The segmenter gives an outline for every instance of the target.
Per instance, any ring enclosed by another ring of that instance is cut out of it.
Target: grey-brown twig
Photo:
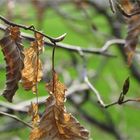
[[[125,40],[123,39],[111,39],[113,40],[108,40],[101,49],[101,51],[105,52],[106,51],[113,45],[116,44],[123,44],[121,45],[125,44]]]
[[[35,29],[36,28],[32,25],[30,26],[26,26],[21,24],[17,24],[8,20],[2,16],[0,14],[0,20],[1,20],[8,25],[12,26],[16,26],[22,28],[26,30],[28,30],[38,33],[42,35],[48,39],[53,43],[59,42],[63,40],[65,38],[66,34],[66,33],[56,38],[53,38]]]
[[[89,81],[87,75],[84,80],[85,80],[85,81],[89,87],[95,94],[97,98],[99,104],[103,107],[105,107],[106,106],[101,98],[100,94],[97,90]]]
[[[126,104],[124,103],[131,102],[140,102],[138,99],[129,99],[125,100],[120,103],[117,101],[114,102],[106,105],[105,108],[109,108],[110,107],[118,104],[119,105]]]
[[[81,51],[85,53],[100,55],[108,57],[116,57],[116,56],[108,52],[104,52],[100,49],[96,48],[83,48],[79,46],[71,45],[63,43],[60,43],[60,42],[56,44],[57,46],[57,48],[65,49],[66,50],[79,53],[79,51]],[[21,36],[27,40],[32,41],[34,41],[35,38],[31,35],[27,33],[21,32]],[[54,43],[50,42],[46,40],[44,42],[46,46],[49,46],[54,47]],[[2,25],[1,23],[0,26],[0,30],[5,31],[6,27],[7,26]]]
[[[110,6],[111,9],[114,14],[116,11],[114,5],[113,0],[109,0]]]
[[[29,127],[29,128],[33,128],[31,125],[26,122],[25,122],[21,119],[14,115],[13,115],[0,111],[0,114],[14,119],[23,124]]]

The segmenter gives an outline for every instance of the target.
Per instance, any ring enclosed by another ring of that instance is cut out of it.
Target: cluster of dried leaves
[[[30,47],[25,49],[23,48],[21,36],[19,27],[13,26],[9,26],[5,31],[4,37],[0,40],[0,44],[6,63],[6,86],[3,95],[9,102],[12,102],[13,97],[17,91],[19,82],[21,79],[21,84],[25,90],[32,90],[32,92],[38,94],[37,89],[38,82],[40,82],[43,74],[42,71],[42,65],[41,61],[39,57],[43,51],[44,47],[43,35],[35,32],[34,37],[35,35],[35,40],[30,43]],[[30,134],[30,140],[89,140],[89,132],[82,126],[80,124],[71,114],[67,112],[64,104],[65,100],[65,95],[66,87],[59,81],[58,76],[54,70],[52,70],[52,81],[46,84],[46,87],[49,93],[49,97],[46,100],[46,108],[43,114],[39,117],[39,109],[38,104],[32,103],[29,113],[32,117],[32,124],[33,128]],[[127,18],[128,28],[128,33],[126,39],[125,47],[128,63],[130,65],[135,52],[136,46],[138,42],[138,37],[140,33],[140,14],[131,14],[136,12],[138,8],[138,5],[134,5],[128,0],[122,0],[121,3],[120,9],[124,15],[128,14]],[[124,84],[122,92],[117,103],[121,104],[125,102],[130,101],[128,100],[124,101],[125,96],[128,91],[129,87],[129,79],[127,79]],[[137,101],[136,99],[132,101]]]
[[[64,106],[65,96],[66,87],[59,81],[58,76],[55,72],[53,76],[54,76],[52,81],[46,85],[46,87],[49,92],[50,96],[47,98],[46,103],[46,109],[43,115],[40,120],[40,122],[32,131],[30,136],[30,140],[88,140],[88,136],[89,134],[87,130],[79,124],[79,123],[70,113],[66,112],[66,110]]]
[[[25,90],[31,90],[37,94],[37,85],[40,81],[42,77],[42,64],[39,58],[40,54],[43,50],[44,43],[42,34],[35,33],[35,40],[31,44],[29,48],[23,49],[23,45],[21,43],[20,29],[18,27],[14,27],[10,26],[6,30],[4,37],[0,41],[0,45],[5,58],[6,64],[6,87],[3,93],[3,95],[7,100],[11,102],[14,95],[18,88],[19,81],[21,80],[22,85]],[[66,87],[58,79],[58,75],[53,71],[52,81],[46,85],[46,87],[50,95],[46,101],[46,108],[41,118],[38,113],[39,111],[38,104],[32,103],[29,113],[32,117],[32,123],[33,129],[30,135],[30,140],[88,140],[89,132],[83,127],[80,124],[71,114],[67,112],[64,105],[65,99],[65,95]]]
[[[0,44],[5,58],[6,64],[6,87],[3,93],[3,95],[8,101],[12,102],[12,99],[14,95],[18,88],[18,84],[20,80],[22,80],[22,84],[25,89],[28,90],[32,89],[33,92],[36,92],[36,84],[41,80],[42,74],[42,65],[40,60],[39,57],[40,52],[42,52],[43,48],[43,36],[37,33],[35,33],[35,41],[31,42],[31,46],[28,48],[23,50],[23,46],[21,43],[20,29],[17,27],[8,27],[6,30],[4,37],[0,40]]]

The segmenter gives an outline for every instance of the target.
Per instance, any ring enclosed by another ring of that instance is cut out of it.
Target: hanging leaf
[[[38,113],[38,104],[32,103],[31,104],[31,105],[29,109],[29,112],[28,112],[31,117],[32,115],[32,123],[33,127],[36,127],[40,121],[40,117]]]
[[[54,76],[52,81],[46,85],[47,89],[49,92],[50,96],[47,98],[46,103],[46,110],[42,117],[38,126],[33,129],[30,135],[30,140],[88,140],[88,136],[89,134],[87,130],[82,126],[80,124],[70,113],[66,112],[66,110],[64,106],[65,96],[66,87],[58,80],[58,77],[56,73],[54,73]]]
[[[4,58],[6,62],[6,87],[3,93],[3,96],[10,102],[12,102],[12,99],[15,93],[18,88],[18,83],[21,78],[21,70],[22,70],[24,66],[23,61],[24,57],[23,50],[23,45],[21,43],[20,31],[18,27],[8,27],[5,32],[5,33],[4,37],[0,40],[0,45],[2,49],[3,55],[4,53]]]
[[[121,4],[126,12],[129,13],[130,13],[133,8],[133,6],[131,2],[129,1],[131,0],[121,0]]]
[[[126,52],[128,65],[131,65],[133,57],[135,53],[136,46],[138,42],[138,38],[140,33],[140,16],[139,14],[135,14],[137,15],[134,15],[130,17],[127,18],[128,29],[128,33],[126,38],[125,49]],[[130,0],[122,0],[122,5],[125,11],[129,14],[133,13],[139,8],[138,5],[133,5]]]
[[[26,91],[27,90],[31,90],[31,88],[33,92],[36,92],[36,87],[37,81],[38,83],[41,79],[43,74],[42,73],[42,64],[40,59],[39,58],[39,54],[43,51],[43,47],[44,43],[43,40],[43,36],[37,33],[35,35],[36,40],[32,42],[31,43],[30,48],[26,48],[24,51],[25,58],[24,60],[24,64],[25,66],[23,70],[22,71],[22,84]]]

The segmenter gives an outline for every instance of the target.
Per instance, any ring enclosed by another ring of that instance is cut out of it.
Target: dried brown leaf
[[[0,40],[0,45],[5,58],[4,58],[6,62],[6,87],[3,93],[3,96],[10,102],[12,102],[12,99],[15,93],[18,88],[18,82],[21,78],[21,70],[22,70],[24,66],[23,61],[24,57],[23,50],[23,45],[21,43],[20,31],[18,27],[8,27],[6,30],[4,37]]]
[[[40,121],[40,117],[38,113],[38,104],[32,103],[31,104],[31,105],[29,109],[29,115],[32,116],[32,123],[33,127],[36,127]]]
[[[54,73],[54,77],[52,81],[46,85],[50,95],[47,99],[46,102],[46,110],[42,117],[38,126],[33,129],[30,135],[30,140],[88,140],[88,136],[89,134],[87,130],[82,126],[80,124],[71,114],[66,111],[64,104],[65,99],[65,95],[66,87],[60,82],[56,73]]]
[[[121,4],[126,12],[129,13],[130,13],[133,8],[132,4],[130,0],[121,0]]]
[[[32,42],[31,43],[30,48],[26,48],[24,51],[25,58],[24,60],[24,64],[25,66],[23,70],[22,71],[22,84],[25,89],[26,90],[30,90],[31,88],[33,92],[36,92],[36,87],[37,81],[38,83],[41,79],[43,74],[42,71],[42,64],[40,59],[39,58],[39,53],[42,52],[44,43],[43,40],[43,36],[37,33],[35,34],[36,40]]]
[[[127,19],[128,29],[128,33],[126,38],[125,49],[125,53],[126,51],[128,65],[131,65],[133,57],[135,53],[136,46],[138,42],[138,38],[140,33],[140,15],[138,14],[132,16],[128,18]],[[130,2],[132,1],[126,0],[122,0],[122,5],[125,11],[129,14],[133,13],[134,12],[138,9],[138,5],[135,5]]]

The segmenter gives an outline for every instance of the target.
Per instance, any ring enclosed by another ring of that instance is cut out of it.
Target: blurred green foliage
[[[103,56],[94,55],[94,54],[87,55],[87,67],[89,71],[100,71],[96,78],[97,79],[90,79],[94,85],[100,92],[102,97],[107,104],[117,99],[121,90],[124,81],[130,74],[130,88],[128,96],[133,97],[139,97],[139,83],[131,76],[127,66],[124,61],[118,49],[115,46],[110,49],[118,58],[106,58]],[[60,35],[66,32],[67,36],[63,42],[74,45],[78,45],[82,47],[102,47],[106,41],[104,37],[99,34],[95,32],[91,32],[91,28],[88,24],[84,23],[82,24],[78,22],[75,24],[82,26],[79,28],[85,29],[85,33],[79,33],[70,27],[68,23],[71,22],[64,19],[51,9],[48,9],[45,14],[44,19],[43,25],[41,30],[48,35],[55,37]],[[108,109],[108,111],[112,116],[113,120],[118,128],[122,134],[129,136],[131,140],[140,140],[139,129],[139,119],[140,117],[139,108],[129,104],[127,105],[119,106],[117,105]],[[18,17],[13,20],[14,22],[29,25],[33,24],[36,28],[37,24],[36,17],[36,12],[34,8],[28,3],[24,3],[24,6],[20,5],[20,3],[17,3],[14,10],[14,15]],[[0,135],[0,140],[6,140],[10,138],[10,140],[27,140],[29,135],[29,128],[16,128],[12,130],[14,131],[2,132]],[[79,120],[90,132],[91,137],[96,140],[102,140],[103,138],[106,140],[114,140],[114,137],[103,131],[97,127],[89,124],[76,114],[76,116]],[[104,17],[98,14],[94,11],[91,15],[93,16],[93,21],[95,25],[97,25],[99,31],[110,36],[110,30],[108,25]],[[71,61],[69,52],[60,49],[56,49],[56,53],[55,58],[56,70],[59,65],[65,61],[66,63]],[[82,108],[86,110],[92,116],[94,116],[98,119],[104,121],[105,119],[102,114],[96,106],[94,109],[92,103],[86,102]],[[14,98],[14,102],[21,102],[28,99],[35,97],[31,92],[25,92],[21,86]],[[47,92],[45,88],[45,82],[41,82],[39,85],[39,96],[47,95]],[[0,90],[2,91],[4,87],[5,75],[5,71],[1,69],[0,74]],[[76,79],[78,74],[74,67],[66,67],[66,69],[70,74],[73,79]],[[51,58],[51,53],[52,49],[50,47],[46,46],[45,52],[42,56],[43,60],[46,56]],[[8,124],[9,118],[0,117],[0,121],[1,123],[0,128]],[[71,12],[70,15],[76,15],[77,10],[71,6],[63,7]],[[0,11],[1,15],[6,16],[6,10],[2,5]],[[2,53],[0,51],[0,60],[1,64],[5,64]],[[69,103],[67,103],[68,110],[71,111],[72,105]],[[106,61],[103,67],[100,62],[104,60]],[[20,117],[25,117],[24,115],[16,114]],[[96,99],[93,93],[92,97],[95,101]],[[52,64],[48,60],[48,66]],[[26,118],[25,120],[29,121],[31,118]],[[2,96],[0,99],[1,100],[5,101]],[[78,18],[81,15],[77,14]],[[125,34],[126,32],[125,28],[124,30]],[[44,62],[47,61],[45,58]]]

